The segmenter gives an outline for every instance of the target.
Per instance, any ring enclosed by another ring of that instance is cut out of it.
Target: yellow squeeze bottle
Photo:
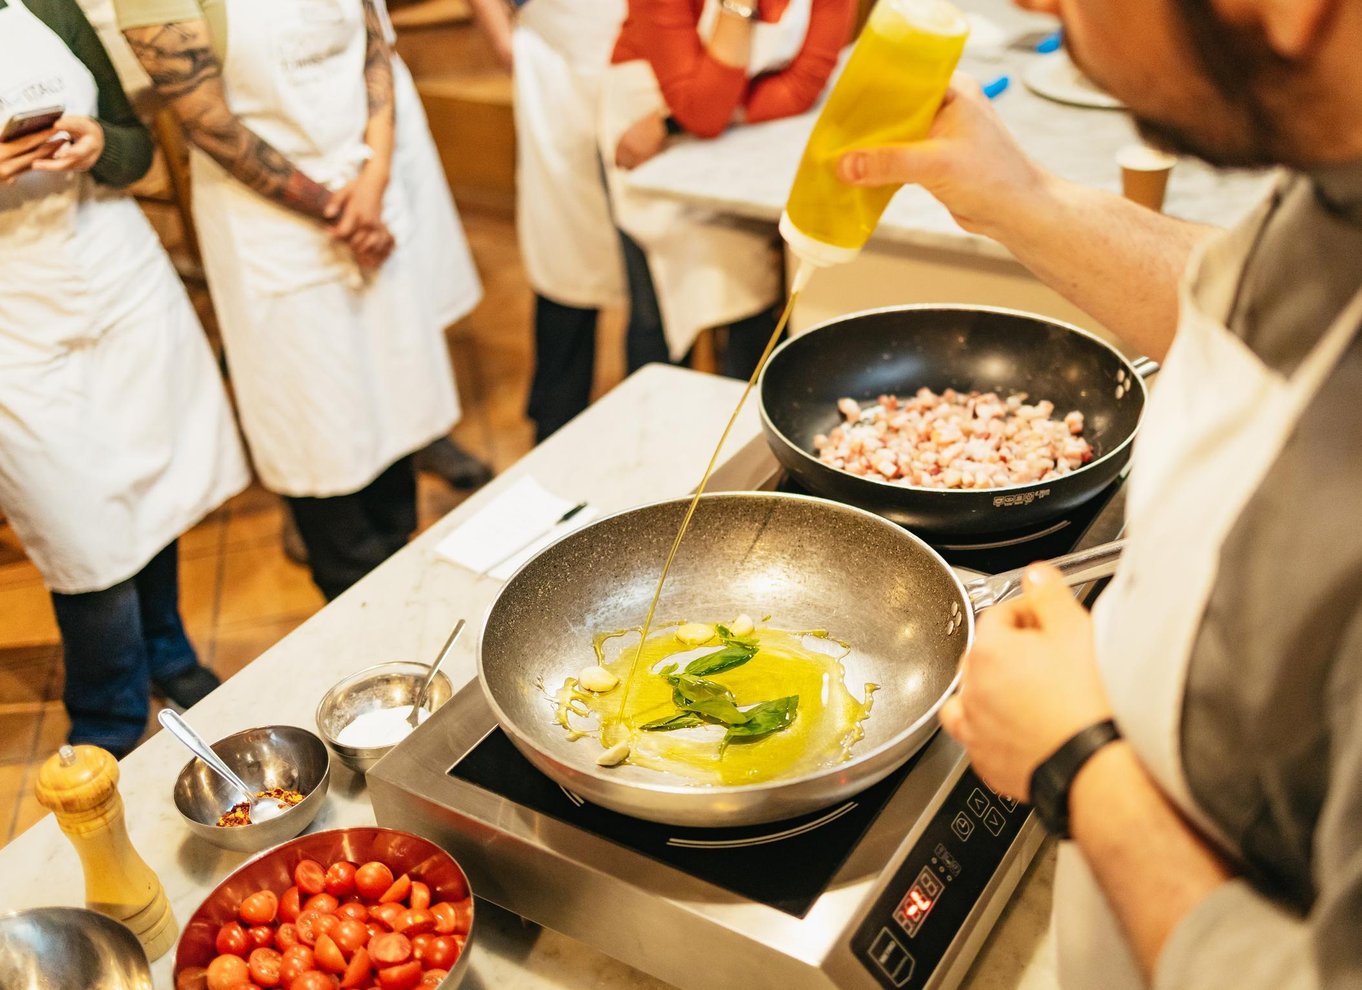
[[[946,0],[878,0],[816,123],[806,147],[780,223],[780,233],[801,262],[792,289],[800,291],[815,268],[852,261],[869,238],[898,186],[864,188],[845,185],[836,176],[837,161],[850,149],[916,141],[925,137],[942,101],[968,35],[968,24],[959,11]]]

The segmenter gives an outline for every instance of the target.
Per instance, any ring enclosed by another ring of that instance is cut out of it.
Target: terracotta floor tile
[[[263,492],[269,499],[254,499],[247,505],[232,508],[229,512],[226,524],[226,547],[230,549],[280,541],[286,510],[281,500],[271,493]]]
[[[41,645],[29,647],[16,647],[0,650],[0,705],[19,704],[39,704],[59,696],[53,691],[59,691],[60,678],[55,675],[54,667],[59,666],[61,655],[60,647],[49,645]]]
[[[63,705],[59,701],[51,702],[44,706],[33,749],[32,764],[37,767],[67,742],[67,737],[70,730],[70,724]]]
[[[304,612],[270,620],[258,621],[252,620],[220,627],[217,635],[213,666],[214,671],[225,680],[239,671],[309,618],[312,612]]]
[[[203,642],[211,644],[211,638],[216,625],[222,566],[222,551],[218,550],[209,555],[186,558],[182,556],[180,563],[180,612],[186,628],[196,643]]]
[[[311,612],[323,605],[323,599],[313,583],[306,568],[292,563],[285,557],[282,547],[276,543],[270,543],[226,550],[218,613],[219,631],[228,624],[252,620],[266,621]]]
[[[19,584],[0,587],[0,616],[4,617],[0,625],[0,649],[17,646],[32,646],[59,642],[59,634],[48,593],[41,583],[26,582]]]
[[[8,765],[0,765],[0,846],[10,841],[15,810],[23,793],[29,766],[25,762]]]
[[[42,710],[40,705],[34,705],[0,714],[0,764],[25,763],[30,760],[41,719]]]
[[[185,533],[179,539],[179,552],[181,560],[218,553],[227,516],[226,510],[218,509],[208,515],[205,519]]]
[[[12,836],[17,837],[48,814],[47,809],[40,804],[31,789],[26,789],[17,803],[14,813]]]

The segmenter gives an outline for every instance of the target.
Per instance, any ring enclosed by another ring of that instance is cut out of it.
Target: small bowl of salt
[[[327,745],[345,765],[358,773],[364,773],[414,730],[407,720],[413,703],[430,669],[426,664],[408,661],[393,661],[363,669],[335,684],[320,700],[316,713],[318,732]],[[432,683],[425,704],[418,714],[418,725],[452,697],[452,684],[443,673],[437,673]]]

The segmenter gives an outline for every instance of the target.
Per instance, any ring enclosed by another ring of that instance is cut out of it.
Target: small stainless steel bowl
[[[0,987],[11,990],[153,990],[150,969],[143,948],[131,931],[121,924],[92,910],[69,907],[46,907],[0,915]]]
[[[337,738],[341,731],[359,716],[370,711],[398,707],[410,708],[430,668],[426,664],[408,661],[393,661],[365,668],[339,681],[323,696],[316,710],[316,724],[321,737],[343,763],[358,773],[364,773],[397,745],[360,748],[341,744]],[[434,679],[428,697],[427,707],[432,713],[449,700],[453,692],[449,679],[441,672]]]
[[[257,890],[267,889],[281,894],[293,884],[293,872],[302,859],[312,859],[326,866],[343,859],[358,864],[376,860],[387,864],[395,876],[405,874],[430,886],[433,902],[458,900],[472,893],[465,873],[452,856],[427,839],[402,831],[376,827],[357,827],[322,831],[298,837],[247,861],[222,881],[190,917],[181,935],[174,960],[174,986],[180,986],[180,977],[188,970],[206,967],[216,954],[215,940],[221,925],[236,919],[240,901]],[[455,990],[467,973],[469,954],[477,928],[475,904],[465,945],[453,968],[436,990]]]
[[[320,809],[329,785],[329,756],[325,744],[312,732],[296,726],[269,726],[243,730],[214,743],[211,748],[245,783],[263,790],[279,787],[301,791],[304,800],[272,819],[244,826],[220,827],[215,824],[222,814],[244,799],[236,790],[196,757],[180,771],[174,790],[174,800],[179,813],[194,834],[224,848],[242,852],[257,852],[300,834],[312,821]]]

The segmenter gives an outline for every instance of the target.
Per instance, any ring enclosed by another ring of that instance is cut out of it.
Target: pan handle
[[[1125,544],[1125,540],[1118,540],[1053,559],[1046,563],[1059,570],[1067,585],[1074,587],[1114,574]],[[1020,592],[1026,567],[974,579],[965,583],[965,589],[976,613],[983,609],[1013,597]]]
[[[1157,373],[1160,369],[1160,364],[1152,359],[1144,356],[1131,359],[1131,367],[1141,379],[1147,381]]]

